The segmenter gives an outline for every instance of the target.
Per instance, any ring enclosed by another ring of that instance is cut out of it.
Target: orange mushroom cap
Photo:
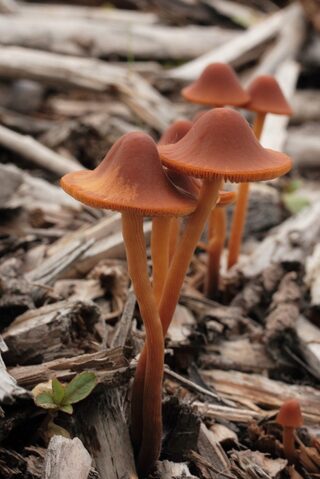
[[[173,123],[165,130],[160,139],[158,143],[159,144],[170,144],[175,143],[181,139],[190,129],[191,128],[193,123],[191,121],[187,120],[178,120]]]
[[[120,211],[126,211],[131,210],[138,214],[149,216],[177,216],[190,214],[196,208],[196,203],[194,199],[179,192],[168,179],[160,161],[155,142],[146,133],[136,132],[130,132],[121,137],[113,146],[97,168],[91,171],[82,171],[69,173],[61,179],[61,185],[64,190],[76,199],[89,206]]]
[[[243,89],[232,67],[227,64],[221,63],[214,63],[208,65],[197,80],[182,90],[183,97],[191,102],[208,105],[217,106],[231,105],[238,106],[248,102],[250,98],[248,93]]]
[[[254,79],[247,89],[251,99],[243,107],[249,110],[260,113],[271,113],[281,115],[291,116],[293,112],[283,93],[279,84],[274,77],[267,75],[263,75]]]
[[[276,419],[277,423],[284,427],[297,428],[303,426],[303,417],[301,412],[299,400],[292,399],[284,402],[281,407],[278,414]]]
[[[223,108],[217,108],[206,113],[197,120],[187,134],[176,144],[158,146],[161,159],[165,166],[190,175],[205,178],[214,178],[218,177],[233,182],[244,182],[266,180],[280,176],[291,170],[292,162],[286,154],[263,148],[257,140],[248,124],[238,112]]]

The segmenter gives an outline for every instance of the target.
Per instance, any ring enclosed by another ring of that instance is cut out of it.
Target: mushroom
[[[276,422],[282,426],[283,430],[283,445],[284,453],[286,457],[290,463],[294,463],[296,458],[296,454],[294,444],[295,441],[294,436],[294,430],[302,426],[303,424],[303,418],[301,412],[299,400],[291,399],[284,402],[281,407],[277,416]]]
[[[223,106],[227,105],[236,106],[241,106],[249,101],[250,97],[248,92],[243,89],[233,68],[227,64],[221,63],[215,63],[208,65],[197,80],[182,90],[182,95],[188,100],[192,102],[213,106]],[[211,240],[210,232],[218,231],[226,236],[226,214],[224,209],[218,213],[212,212],[209,218],[208,231],[208,244]],[[215,251],[208,248],[208,260],[207,277],[206,282],[210,289],[210,282],[212,282],[212,291],[216,291],[216,283],[219,276],[219,269],[220,261],[217,261],[217,257],[211,257],[211,254],[215,255]],[[197,122],[201,115],[199,112],[193,120]]]
[[[282,153],[262,148],[254,136],[248,124],[238,112],[223,108],[218,108],[208,112],[199,119],[185,136],[177,144],[158,146],[161,159],[164,165],[183,173],[202,178],[203,182],[196,210],[188,218],[184,232],[171,263],[159,308],[160,317],[163,325],[164,333],[168,329],[178,300],[180,291],[190,260],[207,218],[218,199],[220,185],[225,179],[234,182],[257,181],[271,179],[284,174],[291,169],[291,161],[289,157]]]
[[[158,149],[162,161],[166,166],[183,173],[203,179],[196,210],[188,217],[185,228],[171,262],[159,307],[164,337],[171,322],[179,297],[180,290],[192,256],[209,214],[217,202],[219,195],[219,189],[223,180],[229,180],[234,182],[247,181],[257,181],[270,179],[283,174],[291,169],[291,160],[287,155],[262,148],[254,136],[248,124],[237,112],[222,108],[217,108],[206,113],[194,124],[190,130],[179,142],[169,145],[159,145]],[[146,358],[145,347],[140,356],[137,368],[142,377],[145,366]],[[142,392],[135,391],[136,397],[133,401],[138,402]]]
[[[144,387],[143,416],[143,426],[138,423],[139,433],[142,426],[142,440],[138,458],[138,468],[142,474],[147,473],[153,466],[159,455],[162,431],[161,410],[161,398],[164,352],[163,331],[148,275],[146,249],[143,228],[143,216],[170,216],[191,214],[195,207],[195,201],[190,197],[185,196],[178,191],[167,178],[159,159],[155,143],[148,135],[138,132],[131,132],[120,138],[95,170],[69,173],[62,178],[61,185],[66,192],[83,203],[92,207],[116,210],[122,212],[122,227],[129,271],[146,331],[146,340],[147,356]],[[136,375],[135,382],[140,380]]]
[[[242,107],[257,113],[253,126],[253,130],[258,140],[260,139],[267,113],[271,113],[279,115],[292,115],[292,110],[284,96],[278,83],[274,77],[266,75],[257,77],[249,86],[248,90],[251,100]],[[243,233],[246,215],[249,191],[249,183],[242,183],[239,187],[237,200],[232,223],[229,242],[228,268],[231,268],[238,260]]]
[[[183,89],[181,93],[185,99],[191,102],[211,106],[224,106],[226,105],[241,106],[249,101],[249,95],[242,87],[233,68],[227,64],[221,63],[212,63],[207,66],[197,80]]]
[[[170,255],[170,249],[172,250],[176,242],[179,229],[179,218],[175,217],[154,217],[152,221],[151,248],[152,263],[153,267],[152,275],[153,289],[156,301],[158,306],[160,301],[169,265]],[[181,139],[192,126],[192,122],[185,120],[177,120],[167,128],[159,140],[159,144],[164,144],[173,143]],[[182,189],[187,190],[192,187],[191,182],[188,177],[185,181],[181,177],[179,182],[184,181]],[[171,181],[170,174],[168,174]]]

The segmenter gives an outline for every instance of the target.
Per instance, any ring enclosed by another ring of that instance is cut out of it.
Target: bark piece
[[[126,60],[131,56],[137,59],[176,60],[195,58],[231,39],[235,36],[233,30],[214,26],[187,25],[183,28],[157,24],[139,23],[134,20],[126,22],[116,22],[91,19],[74,16],[70,7],[71,12],[68,16],[56,15],[54,11],[46,17],[38,14],[33,7],[33,15],[19,14],[4,18],[0,16],[0,44],[10,46],[18,46],[37,49],[60,54],[89,57],[106,58],[116,55]]]
[[[276,35],[285,23],[287,17],[293,9],[301,8],[294,4],[293,6],[276,13],[244,32],[237,35],[237,37],[227,42],[222,46],[192,61],[187,63],[182,66],[172,70],[168,74],[169,77],[190,81],[195,80],[201,73],[207,64],[215,62],[223,62],[241,65],[244,59],[248,53],[252,54],[252,51],[271,39]]]
[[[269,356],[264,345],[257,342],[251,341],[247,338],[241,338],[229,341],[222,341],[217,344],[207,345],[204,350],[200,355],[199,359],[201,366],[205,369],[215,368],[229,370],[234,370],[251,373],[260,373],[262,374],[266,371],[272,371],[275,367],[275,363]]]
[[[97,377],[99,383],[104,383],[108,388],[116,387],[127,382],[130,376],[128,362],[124,356],[122,348],[116,348],[109,350],[104,350],[99,352],[66,358],[62,358],[38,365],[18,366],[10,369],[9,371],[13,378],[17,381],[18,385],[26,388],[31,389],[39,383],[46,382],[50,379],[57,378],[63,381],[69,381],[77,374],[86,370],[93,370]]]
[[[98,308],[93,302],[75,301],[77,302],[62,301],[30,311],[17,318],[5,332],[3,336],[8,346],[8,351],[5,355],[7,364],[31,364],[40,361],[47,361],[68,356],[76,355],[98,349],[99,336],[97,328],[101,329],[102,325]]]
[[[244,277],[249,278],[262,274],[265,269],[272,264],[278,264],[293,268],[298,268],[304,263],[306,255],[312,251],[320,234],[320,223],[318,219],[320,215],[320,201],[315,201],[310,208],[306,209],[297,215],[289,218],[276,228],[266,237],[246,260],[240,263],[237,269]]]
[[[1,356],[1,352],[4,353],[7,351],[7,347],[0,335],[0,405],[9,403],[10,404],[14,403],[17,398],[22,397],[28,397],[28,393],[22,387],[18,386],[16,380],[7,372],[6,367]],[[2,414],[2,410],[0,406],[0,418]]]
[[[206,479],[224,479],[226,476],[230,479],[235,478],[230,469],[230,463],[220,444],[216,439],[212,431],[208,430],[206,426],[202,422],[200,428],[197,446],[198,454],[191,453],[191,456],[196,466],[200,471],[202,476]]]
[[[298,342],[298,349],[308,366],[308,370],[312,372],[313,376],[320,380],[320,329],[301,315],[300,315],[297,321],[296,326],[296,331]]]
[[[79,418],[79,426],[82,432],[85,444],[94,459],[96,468],[102,479],[137,479],[132,448],[129,434],[128,423],[125,413],[125,389],[111,389],[103,387],[102,391],[89,401],[84,401],[80,407]]]
[[[268,456],[257,451],[244,450],[246,451],[232,451],[231,456],[231,461],[232,465],[231,469],[235,472],[237,476],[244,479],[248,477],[255,479],[259,479],[263,477],[266,479],[277,479],[279,476],[285,469],[287,465],[287,460],[278,458],[278,459],[269,458]]]
[[[198,479],[190,473],[189,467],[188,467],[187,463],[176,463],[166,460],[162,461],[158,461],[157,466],[157,474],[159,477],[159,479],[173,479],[171,478],[180,479]]]
[[[320,391],[309,386],[292,385],[266,378],[261,375],[241,373],[236,371],[230,371],[212,370],[210,371],[202,371],[201,375],[208,384],[213,386],[216,390],[223,398],[227,398],[238,403],[239,407],[233,409],[234,417],[243,415],[243,421],[247,422],[251,413],[253,418],[262,419],[272,415],[272,411],[278,410],[282,403],[287,399],[297,398],[300,402],[306,424],[319,424],[320,416],[318,404],[320,399]],[[207,409],[209,417],[216,410],[218,413],[222,406],[210,405],[201,404],[200,410],[197,401],[195,404],[202,413]],[[242,422],[240,418],[238,422]]]
[[[311,255],[307,258],[306,263],[306,274],[304,280],[307,285],[310,289],[311,303],[311,307],[316,311],[320,309],[320,245],[317,245]]]
[[[30,136],[22,135],[0,125],[0,144],[5,147],[17,153],[26,159],[39,166],[52,172],[58,176],[63,175],[68,172],[75,171],[81,168],[80,164],[75,160],[71,160],[56,153],[46,147]]]
[[[113,65],[98,60],[68,56],[17,47],[0,47],[0,74],[7,78],[30,78],[56,86],[79,88],[97,92],[104,92],[111,89],[117,91],[122,99],[138,117],[152,127],[160,131],[166,128],[173,119],[175,114],[169,101],[163,97],[145,80],[139,75],[133,72],[129,73],[127,68]],[[11,145],[16,140],[11,137]]]
[[[54,436],[50,441],[46,454],[43,479],[64,479],[67,477],[71,479],[87,479],[90,471],[92,460],[88,452],[83,445],[79,438],[69,439],[59,436]]]
[[[289,128],[287,142],[286,140],[285,149],[286,153],[290,155],[294,162],[294,166],[300,170],[303,174],[309,171],[314,172],[319,168],[320,162],[320,139],[319,135],[320,133],[318,123],[307,123],[302,126]],[[317,109],[317,102],[314,103]],[[318,121],[315,117],[314,121]]]

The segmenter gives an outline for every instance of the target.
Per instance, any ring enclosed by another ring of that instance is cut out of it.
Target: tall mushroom
[[[278,83],[274,77],[266,75],[257,77],[248,87],[248,92],[250,95],[250,101],[246,104],[243,107],[256,113],[256,117],[253,126],[253,130],[257,139],[260,139],[266,116],[269,113],[280,115],[286,115],[291,116],[292,110],[284,96]],[[236,205],[232,223],[228,249],[229,249],[228,260],[228,268],[231,268],[238,260],[246,216],[249,191],[249,183],[242,183],[239,187]]]
[[[142,440],[138,458],[138,468],[142,474],[147,473],[153,466],[159,455],[162,431],[161,410],[161,398],[164,352],[163,332],[156,304],[148,276],[145,240],[143,230],[143,216],[170,216],[191,214],[195,206],[195,201],[179,192],[168,179],[160,162],[156,146],[153,140],[144,133],[134,132],[125,135],[117,141],[97,168],[92,171],[81,171],[65,175],[61,181],[61,185],[66,192],[83,203],[93,207],[122,211],[122,226],[129,271],[145,327],[147,356],[144,390]]]
[[[191,102],[208,105],[214,107],[220,107],[228,105],[233,106],[241,106],[247,103],[250,98],[249,93],[243,89],[233,68],[227,64],[221,63],[214,63],[208,65],[197,80],[182,90],[182,95]],[[217,286],[217,278],[219,278],[220,262],[220,256],[215,254],[217,252],[208,248],[208,264],[206,282],[206,296],[211,297]],[[225,210],[220,210],[219,213],[214,212],[210,215],[208,225],[208,245],[212,239],[210,232],[218,231],[223,232],[223,236],[226,236],[226,215]],[[195,122],[199,119],[200,115],[196,115]],[[209,286],[212,282],[212,287]]]
[[[159,304],[161,297],[163,288],[169,265],[170,255],[170,250],[176,242],[179,229],[179,219],[171,217],[154,217],[152,221],[151,248],[152,262],[153,268],[152,275],[153,289],[157,304]],[[192,122],[185,120],[177,120],[168,127],[160,138],[159,144],[165,144],[174,143],[182,138],[192,126]]]
[[[219,196],[219,189],[223,180],[228,180],[234,182],[267,180],[284,174],[291,169],[291,159],[284,154],[262,148],[254,136],[248,124],[237,112],[222,108],[218,108],[210,111],[197,120],[190,130],[179,142],[169,145],[162,145],[158,147],[162,161],[166,166],[183,173],[198,177],[203,179],[196,210],[188,218],[183,233],[171,262],[159,307],[164,336],[167,331],[171,321],[179,298],[180,290],[192,256],[207,219]],[[139,375],[143,378],[147,351],[143,350],[140,356],[137,368]],[[141,391],[135,391],[136,397],[132,400],[138,403],[141,397]]]

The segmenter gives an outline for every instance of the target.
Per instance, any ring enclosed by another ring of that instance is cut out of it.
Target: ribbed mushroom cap
[[[303,418],[301,413],[300,404],[298,400],[292,399],[284,402],[281,407],[278,414],[276,419],[277,423],[285,427],[297,428],[303,426]]]
[[[165,130],[160,139],[158,143],[159,144],[171,144],[175,143],[181,139],[188,132],[192,126],[193,122],[186,120],[178,120],[173,123]]]
[[[237,195],[238,194],[234,191],[226,191],[223,190],[219,191],[219,196],[218,201],[216,206],[219,207],[225,207],[235,202]]]
[[[251,99],[243,107],[254,112],[265,113],[272,113],[274,114],[291,116],[293,112],[284,95],[277,81],[274,77],[267,75],[263,75],[254,79],[247,89]]]
[[[146,134],[139,132],[130,132],[119,139],[113,146],[97,168],[91,171],[82,171],[69,173],[62,178],[61,183],[62,188],[73,197],[85,204],[94,207],[122,211],[132,210],[139,214],[147,216],[177,216],[190,214],[195,208],[196,204],[194,199],[179,192],[168,179],[160,161],[155,142]]]
[[[219,177],[232,182],[244,182],[266,180],[281,176],[290,170],[292,164],[290,158],[286,155],[276,151],[263,148],[257,140],[248,124],[238,112],[223,108],[218,108],[208,112],[198,119],[187,134],[176,144],[168,145],[159,145],[158,148],[162,162],[168,167],[196,177],[211,178]]]
[[[182,94],[184,98],[192,102],[202,104],[214,106],[219,106],[230,105],[239,106],[249,101],[249,95],[242,87],[234,71],[229,65],[222,63],[214,63],[207,66],[197,80],[182,90]]]

